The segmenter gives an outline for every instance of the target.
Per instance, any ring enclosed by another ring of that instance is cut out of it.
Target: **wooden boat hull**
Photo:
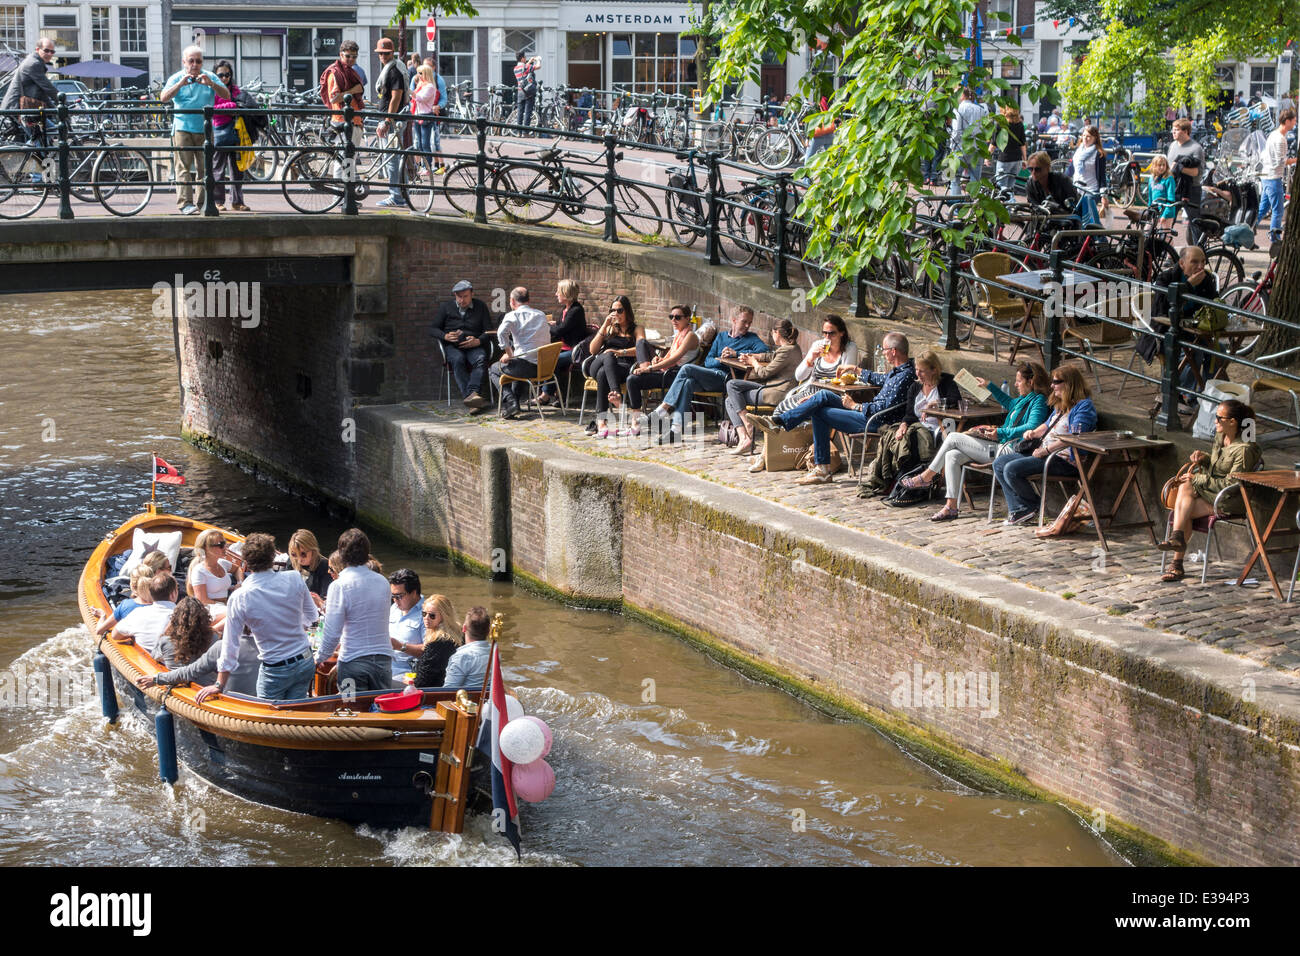
[[[164,706],[174,717],[176,757],[198,776],[237,796],[290,811],[380,827],[425,826],[445,832],[461,833],[470,787],[470,772],[478,723],[477,706],[448,692],[426,692],[422,708],[399,714],[370,713],[365,699],[348,706],[338,699],[279,704],[220,695],[200,705],[193,700],[198,686],[138,688],[136,678],[157,672],[161,666],[128,639],[109,637],[97,641],[97,649],[106,655],[120,707],[128,704],[145,717],[152,733],[156,716]],[[182,530],[185,547],[208,525],[173,516],[146,514],[135,517],[100,542],[83,572],[79,594],[84,619],[92,631],[96,622],[92,609],[111,610],[102,586],[109,557],[130,547],[132,531],[139,526],[151,531]]]

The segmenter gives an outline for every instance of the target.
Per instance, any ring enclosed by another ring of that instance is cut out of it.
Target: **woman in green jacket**
[[[1213,514],[1215,497],[1226,487],[1235,483],[1231,476],[1235,473],[1255,470],[1262,455],[1257,444],[1242,437],[1249,421],[1253,427],[1255,416],[1251,407],[1237,400],[1228,400],[1219,405],[1215,412],[1215,440],[1210,454],[1200,451],[1193,452],[1188,458],[1194,469],[1174,479],[1178,487],[1168,539],[1157,546],[1162,550],[1175,552],[1171,565],[1161,580],[1167,582],[1180,581],[1185,575],[1183,558],[1186,548],[1186,537],[1191,531],[1193,520]]]
[[[1018,396],[1014,398],[983,379],[976,379],[980,384],[988,388],[993,398],[1009,412],[1002,426],[978,426],[967,431],[948,435],[926,469],[917,476],[903,480],[903,486],[912,489],[928,488],[942,472],[946,483],[944,507],[931,517],[931,521],[945,521],[958,517],[958,490],[962,466],[969,462],[989,463],[1006,449],[1013,449],[1025,432],[1034,429],[1047,420],[1049,412],[1047,400],[1049,377],[1040,363],[1022,362],[1017,368],[1015,386]]]

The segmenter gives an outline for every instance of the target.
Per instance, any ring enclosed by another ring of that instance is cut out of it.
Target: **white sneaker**
[[[194,204],[191,203],[184,206],[179,210],[182,215],[195,215],[198,211],[198,207]]]

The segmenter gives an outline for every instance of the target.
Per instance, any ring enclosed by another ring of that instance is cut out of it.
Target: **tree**
[[[816,156],[800,174],[810,180],[798,215],[812,229],[807,255],[837,272],[813,293],[816,301],[830,292],[839,277],[851,277],[894,252],[906,252],[935,278],[939,270],[924,242],[907,238],[914,221],[916,192],[928,192],[921,179],[921,161],[933,157],[947,135],[944,122],[955,110],[963,82],[984,93],[984,103],[997,106],[1009,84],[967,63],[963,18],[975,9],[975,0],[882,0],[869,4],[832,0],[809,5],[799,0],[731,0],[716,14],[718,53],[709,66],[709,96],[717,99],[726,83],[746,78],[757,80],[763,53],[774,52],[783,62],[789,54],[822,40],[845,82],[836,89],[832,73],[812,69],[800,80],[800,96],[812,104],[827,96],[828,109],[811,117],[808,128],[837,124],[833,146]],[[984,183],[945,238],[962,243],[971,233],[984,233],[1007,212],[992,196],[990,184]],[[1005,122],[993,116],[981,135],[971,130],[961,149],[968,153],[986,150],[990,137],[1006,138]],[[1029,95],[1036,100],[1042,93],[1037,81],[1027,83]],[[950,155],[948,168],[956,172],[961,155]],[[1017,35],[1004,42],[1019,44]]]
[[[1062,71],[1061,86],[1071,113],[1095,111],[1117,101],[1127,101],[1137,89],[1141,97],[1132,104],[1135,121],[1152,125],[1162,123],[1167,108],[1212,101],[1219,93],[1214,70],[1220,61],[1281,54],[1300,23],[1300,0],[1188,0],[1179,4],[1161,0],[1100,0],[1103,13],[1110,18],[1106,32],[1093,41],[1083,62]],[[1300,326],[1300,205],[1294,201],[1288,207],[1270,311],[1274,317]],[[1261,339],[1260,355],[1300,346],[1300,333],[1274,327]],[[1290,192],[1294,196],[1300,181],[1293,173]],[[1300,364],[1300,352],[1289,358]]]

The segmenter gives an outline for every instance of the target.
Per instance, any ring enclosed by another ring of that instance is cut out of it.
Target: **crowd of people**
[[[325,559],[312,532],[301,528],[289,538],[287,567],[277,571],[278,548],[272,535],[251,533],[236,550],[221,531],[211,528],[197,536],[185,582],[185,596],[165,554],[149,551],[131,574],[131,596],[99,621],[95,632],[129,639],[161,664],[164,670],[138,679],[140,686],[201,684],[197,702],[226,692],[276,701],[308,698],[316,678],[335,681],[344,697],[400,688],[411,674],[416,688],[480,689],[484,683],[490,648],[490,618],[486,609],[475,605],[459,622],[450,598],[442,594],[423,595],[418,573],[404,567],[385,577],[366,535],[354,527],[339,536],[337,551]]]

